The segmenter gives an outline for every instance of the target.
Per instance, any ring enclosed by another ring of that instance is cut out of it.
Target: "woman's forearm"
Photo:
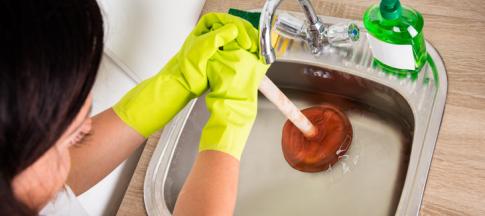
[[[209,215],[213,216],[224,215],[232,215],[235,207],[239,172],[239,161],[228,154],[216,151],[203,151],[198,154],[197,158],[189,175],[179,195],[175,206],[174,215],[180,216],[189,215]]]
[[[92,129],[91,134],[81,143],[70,149],[71,161],[71,168],[67,183],[76,194],[80,194],[92,187],[101,180],[126,159],[145,141],[144,137],[128,126],[116,115],[112,109],[108,109],[93,117]]]

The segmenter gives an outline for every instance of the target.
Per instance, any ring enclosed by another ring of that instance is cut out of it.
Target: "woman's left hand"
[[[248,22],[242,19],[228,14],[216,13],[211,13],[202,17],[198,24],[187,38],[184,44],[180,50],[158,74],[151,78],[142,82],[125,95],[113,108],[117,115],[128,125],[134,129],[143,136],[147,137],[164,126],[169,121],[192,99],[201,95],[208,88],[207,71],[207,65],[209,60],[220,48],[232,43],[249,50],[257,50],[257,30]]]

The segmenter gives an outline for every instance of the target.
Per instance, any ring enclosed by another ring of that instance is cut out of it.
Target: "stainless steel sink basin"
[[[366,40],[364,36],[360,42],[350,49],[325,48],[325,52],[317,57],[313,56],[302,43],[292,41],[286,49],[281,49],[289,41],[279,40],[279,60],[271,66],[268,75],[298,107],[303,108],[324,103],[336,104],[342,108],[350,119],[354,132],[354,137],[350,149],[344,157],[328,171],[313,174],[300,172],[291,168],[284,159],[281,150],[281,129],[286,119],[263,95],[259,97],[258,115],[241,161],[241,171],[237,204],[234,215],[418,215],[429,168],[442,117],[446,97],[447,83],[445,67],[437,51],[428,43],[427,49],[434,63],[427,65],[416,80],[398,78],[371,67],[372,57]],[[191,102],[165,129],[148,167],[144,189],[145,206],[149,215],[170,215],[180,190],[195,159],[201,131],[208,117],[204,97]],[[329,17],[321,17],[326,23],[334,23],[346,20]]]

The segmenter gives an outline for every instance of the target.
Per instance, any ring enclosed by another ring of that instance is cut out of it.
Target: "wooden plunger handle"
[[[309,121],[307,117],[302,114],[302,113],[276,85],[266,76],[265,76],[261,82],[259,87],[259,91],[281,111],[298,129],[302,132],[305,137],[310,138],[315,137],[318,131],[316,127]]]

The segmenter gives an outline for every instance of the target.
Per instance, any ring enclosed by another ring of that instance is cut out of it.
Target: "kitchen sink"
[[[351,121],[354,137],[349,150],[336,164],[326,171],[318,173],[304,173],[291,168],[284,158],[281,149],[281,131],[286,119],[263,95],[259,96],[258,115],[241,160],[241,171],[235,215],[418,215],[430,165],[443,114],[447,89],[447,81],[444,63],[436,50],[428,43],[429,62],[415,79],[400,78],[373,67],[371,54],[366,38],[362,36],[360,41],[350,48],[325,47],[320,56],[313,56],[304,43],[281,38],[276,44],[277,62],[270,67],[267,76],[301,109],[325,103],[338,106],[345,112]],[[165,128],[149,164],[144,184],[144,200],[148,215],[171,215],[179,192],[191,168],[197,153],[201,131],[209,115],[205,105],[204,96],[190,102]],[[349,21],[343,19],[322,16],[322,20],[328,24]]]

